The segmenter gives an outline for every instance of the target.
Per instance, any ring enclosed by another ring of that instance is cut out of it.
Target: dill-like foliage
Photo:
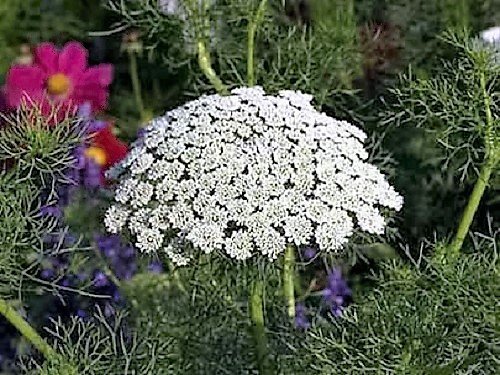
[[[318,7],[314,9],[311,25],[300,24],[286,17],[286,2],[270,1],[256,33],[255,44],[256,82],[270,92],[285,88],[302,90],[313,94],[320,105],[325,103],[334,93],[351,90],[353,78],[359,73],[360,53],[356,47],[357,31],[352,1],[318,2]],[[203,1],[204,6],[193,6],[191,1],[182,1],[177,15],[161,13],[156,0],[137,0],[121,1],[109,0],[108,7],[123,18],[114,29],[135,28],[142,32],[146,48],[169,68],[189,67],[187,90],[193,94],[197,95],[210,89],[196,64],[196,44],[198,40],[204,41],[210,50],[213,67],[224,83],[230,87],[246,85],[248,22],[254,16],[260,1],[227,0],[214,2]]]
[[[308,334],[299,350],[303,363],[308,363],[312,373],[328,374],[494,374],[498,366],[499,329],[497,316],[499,283],[497,238],[492,236],[473,253],[465,254],[455,261],[442,263],[434,259],[420,258],[412,265],[398,261],[386,263],[374,279],[377,285],[374,290],[355,296],[356,304],[350,307],[342,319],[334,320],[324,325],[318,325]]]
[[[63,173],[74,161],[72,151],[81,137],[78,121],[66,119],[56,127],[42,116],[37,108],[23,109],[5,118],[5,122],[0,128],[0,164],[3,168],[0,172],[0,261],[0,298],[19,298],[22,290],[33,287],[33,281],[44,250],[43,238],[57,225],[54,218],[41,216],[40,207],[53,202],[56,198],[56,183],[72,183]]]

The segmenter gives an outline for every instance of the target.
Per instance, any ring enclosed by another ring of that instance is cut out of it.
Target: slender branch
[[[53,348],[46,342],[26,320],[6,301],[0,298],[0,312],[32,345],[48,359],[55,358],[57,355]]]
[[[491,99],[486,88],[486,80],[484,72],[480,79],[481,90],[483,94],[486,117],[486,122],[484,132],[486,154],[481,168],[479,176],[476,182],[461,219],[455,236],[451,245],[451,251],[456,254],[460,252],[464,241],[468,233],[475,214],[479,205],[490,178],[495,168],[498,161],[498,154],[497,145],[494,138],[495,137],[493,128],[494,122],[491,110]]]
[[[263,298],[264,286],[262,281],[258,280],[252,286],[249,305],[252,324],[252,330],[256,353],[256,359],[258,366],[260,375],[270,374],[269,370],[267,354],[267,341],[265,329],[265,325],[263,307]]]
[[[182,280],[178,272],[175,268],[170,261],[167,261],[167,265],[169,269],[170,274],[172,277],[176,286],[183,294],[187,295],[189,293],[188,292],[182,281]]]
[[[198,56],[198,61],[200,68],[206,77],[216,90],[219,94],[227,94],[227,89],[215,72],[211,65],[211,60],[209,52],[206,48],[205,43],[201,40],[197,40]]]
[[[108,278],[115,284],[117,288],[121,288],[121,282],[109,266],[106,260],[101,253],[97,247],[96,245],[94,248],[94,252],[98,258],[100,262],[100,265],[102,269]]]
[[[146,121],[148,120],[143,103],[141,87],[138,72],[137,60],[135,51],[129,51],[130,74],[135,101],[140,115],[141,121]]]
[[[255,74],[254,72],[255,68],[254,59],[255,39],[255,35],[258,28],[263,20],[267,3],[267,0],[261,0],[255,16],[252,16],[249,20],[247,31],[247,82],[249,86],[255,86]]]
[[[295,319],[295,292],[294,288],[295,274],[295,249],[293,245],[289,244],[286,248],[284,257],[283,276],[283,293],[285,297],[287,305],[287,311],[288,315],[291,319]]]
[[[475,214],[480,203],[482,197],[487,186],[494,167],[492,163],[486,161],[481,168],[480,173],[462,216],[454,239],[451,245],[451,249],[453,253],[459,253],[462,247],[464,241],[468,233]]]

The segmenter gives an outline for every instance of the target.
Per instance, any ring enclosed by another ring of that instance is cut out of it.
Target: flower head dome
[[[390,185],[376,167],[366,162],[368,155],[363,147],[364,133],[349,123],[337,120],[315,110],[311,103],[312,96],[292,91],[281,91],[278,96],[266,95],[260,87],[234,89],[231,96],[210,95],[202,97],[172,111],[152,122],[124,160],[110,171],[112,175],[120,180],[115,196],[116,203],[106,212],[105,224],[109,232],[128,231],[136,240],[136,247],[144,252],[165,251],[176,264],[186,264],[198,251],[209,253],[216,251],[237,259],[246,259],[259,254],[273,259],[283,252],[288,243],[297,245],[316,244],[321,251],[338,251],[345,245],[356,226],[369,233],[383,233],[385,222],[380,210],[384,207],[400,210],[403,199]],[[167,239],[166,233],[173,230],[177,237]]]

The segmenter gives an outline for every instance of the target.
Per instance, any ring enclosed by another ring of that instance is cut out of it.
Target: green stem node
[[[283,270],[283,293],[285,297],[287,305],[287,311],[288,315],[291,319],[295,319],[295,292],[294,288],[295,276],[295,250],[294,245],[288,244],[285,250]]]
[[[199,40],[197,43],[198,53],[198,61],[200,68],[205,75],[209,81],[211,83],[218,93],[223,94],[227,94],[227,89],[215,72],[211,65],[211,61],[209,52],[206,47],[203,41]]]
[[[144,106],[142,96],[141,86],[139,78],[136,54],[134,51],[129,51],[130,72],[131,82],[137,108],[139,112],[140,116],[142,122],[146,122],[148,119]]]
[[[267,3],[267,0],[261,0],[255,16],[252,16],[249,20],[247,31],[247,82],[249,86],[255,86],[255,65],[254,61],[255,39],[255,35],[258,28],[263,20]]]
[[[26,339],[41,353],[45,356],[46,359],[54,359],[57,355],[53,348],[46,342],[26,320],[6,301],[0,298],[0,312],[23,336]]]
[[[458,254],[468,233],[474,217],[490,178],[498,162],[499,156],[497,137],[494,132],[494,121],[491,110],[491,98],[487,91],[485,74],[483,73],[480,78],[480,84],[484,100],[485,113],[486,117],[484,130],[485,154],[484,160],[480,170],[480,173],[461,218],[456,234],[451,245],[451,250],[453,254]]]
[[[252,331],[256,352],[256,359],[258,366],[260,375],[272,374],[269,371],[267,352],[267,340],[266,336],[263,306],[263,302],[264,286],[262,281],[258,280],[252,286],[250,298],[250,314],[252,325]]]
[[[456,234],[451,245],[451,249],[454,254],[459,253],[469,230],[475,214],[480,203],[482,197],[487,186],[494,167],[493,163],[486,161],[481,168],[480,173],[469,199],[461,218]]]

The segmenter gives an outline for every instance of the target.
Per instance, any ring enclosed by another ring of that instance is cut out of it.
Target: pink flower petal
[[[35,63],[41,67],[48,75],[53,75],[51,74],[57,73],[58,65],[59,53],[55,46],[51,43],[42,43],[37,46],[34,54],[35,56]]]
[[[43,91],[45,75],[41,68],[37,66],[14,66],[8,71],[6,79],[5,92],[8,106],[12,108],[16,108],[20,105],[23,98],[28,98],[37,103],[43,96]]]
[[[65,118],[72,117],[76,114],[76,110],[77,108],[72,102],[67,100],[55,102],[51,101],[44,97],[38,105],[40,106],[40,109],[43,116],[48,119],[48,122],[52,125],[56,125],[62,122]]]
[[[113,66],[110,64],[99,64],[99,65],[91,67],[87,69],[82,77],[82,81],[90,83],[98,83],[100,86],[105,87],[110,85],[113,79]]]
[[[107,103],[108,93],[106,89],[98,84],[94,83],[84,83],[82,82],[74,88],[73,92],[71,96],[72,100],[78,105],[82,104],[86,102],[90,102],[93,113],[106,109]]]
[[[58,62],[59,64],[59,71],[71,77],[75,81],[79,79],[81,75],[85,70],[87,66],[87,62],[88,54],[87,50],[78,42],[68,42],[64,47],[60,53]]]

